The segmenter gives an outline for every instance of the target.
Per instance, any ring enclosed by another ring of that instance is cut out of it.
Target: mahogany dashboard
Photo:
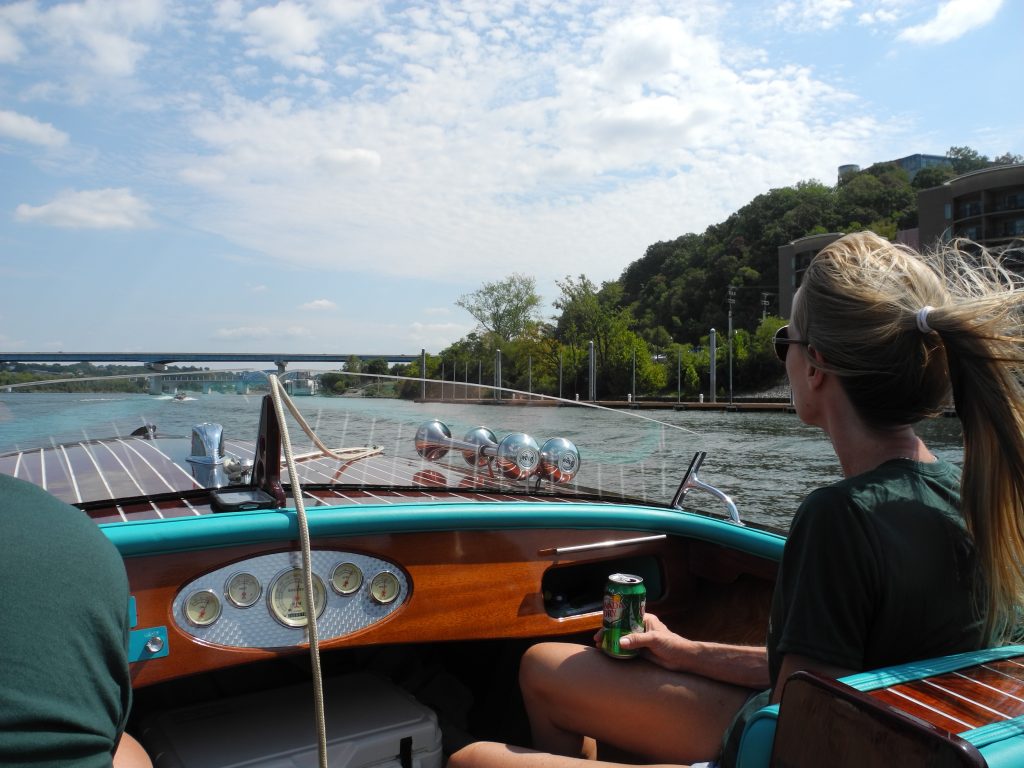
[[[200,641],[224,647],[275,649],[308,643],[309,606],[315,606],[319,639],[327,641],[361,631],[386,618],[404,603],[410,592],[410,580],[401,568],[383,559],[353,552],[333,550],[313,550],[311,554],[313,601],[309,600],[300,552],[275,552],[245,559],[203,574],[184,585],[173,601],[171,613],[178,629]]]

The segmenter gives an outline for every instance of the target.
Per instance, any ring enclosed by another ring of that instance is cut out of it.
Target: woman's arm
[[[623,648],[639,650],[648,660],[668,670],[695,673],[707,678],[752,689],[766,689],[770,684],[766,649],[762,646],[744,646],[695,641],[671,632],[654,614],[646,614],[645,619],[646,631],[625,636],[619,641]]]

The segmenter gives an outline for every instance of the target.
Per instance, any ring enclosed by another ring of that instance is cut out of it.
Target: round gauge
[[[363,575],[360,569],[354,564],[350,562],[345,562],[337,565],[334,569],[331,576],[331,585],[338,594],[345,596],[350,595],[358,591],[362,584],[363,580]]]
[[[183,608],[184,615],[187,621],[197,627],[205,627],[213,624],[221,616],[221,602],[215,593],[211,590],[200,590],[190,594],[185,601]]]
[[[393,602],[398,596],[400,589],[400,585],[397,577],[392,572],[386,571],[382,571],[374,576],[370,583],[370,595],[373,600],[381,604],[387,604]]]
[[[292,568],[277,575],[269,587],[268,604],[271,613],[277,621],[289,627],[302,627],[308,624],[305,578],[300,568]],[[322,581],[315,573],[312,578],[316,611],[318,617],[322,614],[326,604],[326,591]]]
[[[230,576],[225,586],[225,596],[232,604],[240,608],[248,608],[257,602],[262,592],[262,586],[257,578],[249,572],[239,572]]]

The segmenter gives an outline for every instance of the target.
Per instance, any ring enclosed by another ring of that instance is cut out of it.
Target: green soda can
[[[631,658],[637,656],[637,651],[620,648],[619,638],[631,633],[644,631],[644,616],[646,601],[646,589],[641,577],[628,574],[617,573],[609,576],[604,595],[603,610],[603,633],[601,643],[602,650],[608,655],[615,658]]]

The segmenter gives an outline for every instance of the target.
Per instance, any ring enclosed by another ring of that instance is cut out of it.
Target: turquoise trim
[[[692,513],[638,505],[507,501],[499,502],[415,502],[410,504],[321,507],[306,510],[311,538],[414,532],[537,529],[608,529],[671,534],[714,543],[776,561],[781,560],[784,536]],[[298,539],[298,528],[294,509],[221,513],[185,518],[109,523],[99,526],[125,557],[152,555],[275,541]]]
[[[970,742],[980,749],[991,744],[1024,735],[1024,716],[1020,716],[1013,719],[995,722],[957,734],[962,738]]]
[[[1019,739],[1012,739],[1004,741],[996,742],[978,749],[984,759],[988,768],[1020,768],[1024,759],[1024,749]]]
[[[858,690],[869,691],[941,674],[945,674],[959,669],[1019,655],[1024,655],[1024,645],[1012,645],[967,652],[933,659],[927,659],[855,674],[840,679],[840,681]]]
[[[130,596],[129,599],[128,615],[129,623],[129,628],[134,628],[137,624],[137,619],[136,600],[134,596]]]
[[[129,640],[128,658],[129,662],[136,662],[165,657],[169,654],[167,627],[162,626],[130,631]],[[155,652],[148,649],[146,644],[157,638],[159,642],[159,649]]]
[[[780,704],[773,704],[756,711],[750,716],[743,730],[736,760],[736,768],[768,768],[776,730]]]

